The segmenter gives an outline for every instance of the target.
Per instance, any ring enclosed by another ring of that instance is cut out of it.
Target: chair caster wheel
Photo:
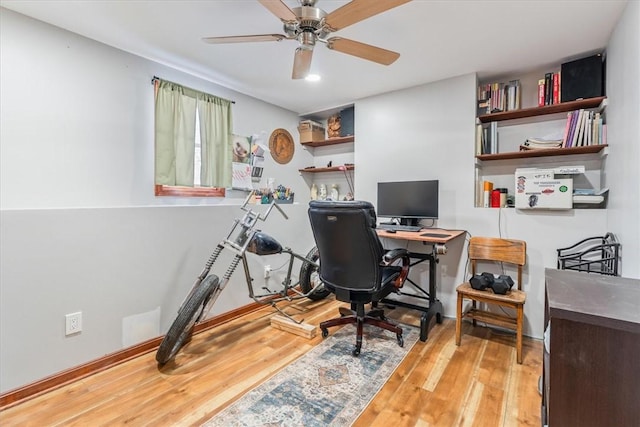
[[[325,338],[328,336],[328,329],[324,329],[323,327],[322,332],[322,337]]]
[[[397,341],[399,346],[402,347],[404,346],[404,340],[402,335],[397,335]]]
[[[352,355],[355,357],[358,357],[360,353],[360,348],[356,348],[352,351]]]

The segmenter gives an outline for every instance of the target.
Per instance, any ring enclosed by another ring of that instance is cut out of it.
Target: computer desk
[[[427,341],[431,320],[435,318],[437,323],[442,323],[443,311],[442,303],[437,299],[436,290],[436,264],[439,262],[438,255],[444,253],[443,248],[446,243],[465,234],[465,230],[427,229],[416,232],[397,231],[392,233],[381,229],[376,230],[379,237],[400,240],[420,242],[431,245],[431,253],[409,252],[410,258],[417,260],[409,265],[412,266],[429,260],[429,290],[428,292],[410,279],[406,278],[422,295],[404,293],[400,291],[399,294],[426,301],[428,301],[428,306],[415,304],[390,298],[383,299],[382,302],[391,306],[395,305],[414,309],[422,312],[420,323],[420,341]]]

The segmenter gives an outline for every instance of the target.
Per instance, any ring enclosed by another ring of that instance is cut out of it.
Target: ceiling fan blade
[[[232,43],[253,42],[280,41],[287,38],[286,36],[279,34],[263,34],[259,35],[253,35],[233,36],[211,37],[206,37],[202,39],[204,42],[212,44]]]
[[[296,15],[293,12],[283,1],[279,0],[258,0],[261,4],[277,17],[284,22],[296,21],[297,19]]]
[[[368,18],[411,1],[412,0],[352,0],[351,2],[333,11],[327,15],[326,20],[327,25],[334,31],[342,29],[348,26]]]
[[[308,75],[310,68],[313,53],[312,49],[302,47],[298,47],[295,52],[294,62],[292,74],[292,79],[303,79]]]
[[[327,40],[327,47],[334,50],[385,65],[390,65],[398,59],[400,55],[399,53],[370,45],[352,40],[339,37],[333,37]]]

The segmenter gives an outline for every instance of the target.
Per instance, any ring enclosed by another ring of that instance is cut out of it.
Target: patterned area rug
[[[395,334],[366,324],[360,357],[352,357],[351,352],[355,343],[355,325],[347,325],[337,330],[329,330],[330,335],[317,346],[265,382],[246,394],[239,400],[205,423],[205,427],[250,426],[288,427],[299,426],[347,426],[352,424],[382,387],[418,339],[419,330],[413,326],[403,325],[404,347],[398,346]]]

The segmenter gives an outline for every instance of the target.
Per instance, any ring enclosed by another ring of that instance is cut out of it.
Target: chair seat
[[[494,293],[492,289],[488,288],[485,290],[479,290],[473,289],[469,283],[465,282],[457,287],[456,291],[464,297],[481,301],[487,300],[493,303],[512,306],[523,305],[526,300],[526,293],[522,291],[515,289],[510,290],[507,294],[503,295]]]

